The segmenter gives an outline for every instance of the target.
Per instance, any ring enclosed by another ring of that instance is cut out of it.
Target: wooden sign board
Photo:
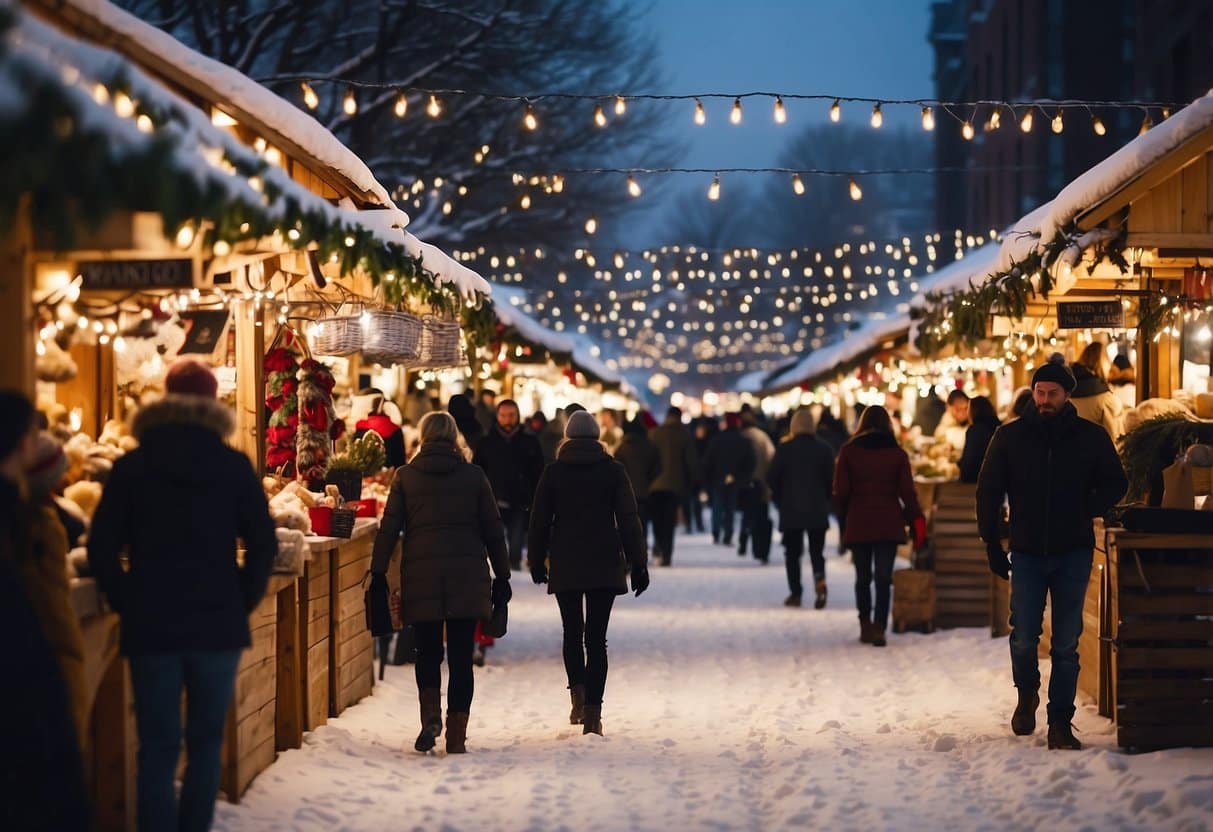
[[[1120,300],[1099,301],[1075,301],[1071,302],[1059,301],[1057,305],[1058,329],[1097,329],[1102,328],[1115,329],[1124,327],[1124,309]]]
[[[194,284],[194,261],[190,259],[171,259],[167,260],[112,260],[82,261],[77,264],[77,271],[82,277],[81,289],[108,290],[132,290],[169,288],[173,289],[192,288]]]

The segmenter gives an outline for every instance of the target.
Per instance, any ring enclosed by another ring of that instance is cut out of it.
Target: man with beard
[[[520,569],[523,548],[529,524],[529,514],[536,487],[544,468],[543,454],[537,439],[522,428],[519,408],[513,400],[505,399],[498,404],[495,423],[490,431],[476,443],[472,462],[483,469],[491,485],[507,534],[510,564],[512,569]]]
[[[1079,668],[1077,646],[1083,624],[1083,607],[1095,545],[1091,520],[1106,513],[1126,492],[1127,481],[1112,441],[1102,427],[1079,417],[1070,399],[1077,381],[1057,354],[1035,371],[1032,381],[1033,401],[1022,417],[999,428],[990,443],[977,482],[978,529],[986,545],[991,572],[1011,582],[1011,623],[1010,650],[1018,703],[1010,722],[1014,734],[1024,736],[1034,733],[1040,680],[1037,653],[1047,595],[1052,600],[1052,669],[1047,710],[1049,749],[1080,750],[1071,728]],[[1002,550],[1000,527],[1004,495],[1010,506],[1010,554]]]

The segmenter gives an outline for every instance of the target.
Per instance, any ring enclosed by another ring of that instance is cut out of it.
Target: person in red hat
[[[115,462],[92,522],[87,555],[98,584],[121,619],[121,647],[129,662],[139,743],[137,795],[138,826],[149,829],[210,829],[219,782],[221,745],[241,652],[251,644],[247,618],[265,593],[278,543],[261,484],[248,459],[224,442],[236,427],[232,410],[216,399],[217,382],[209,367],[193,359],[174,363],[167,375],[165,397],[140,409],[131,425],[140,446]],[[173,787],[182,738],[181,699],[183,688],[187,699],[186,738],[187,764],[179,802]],[[242,566],[236,559],[237,540],[243,540],[246,551]],[[119,564],[122,551],[128,554],[128,569]]]

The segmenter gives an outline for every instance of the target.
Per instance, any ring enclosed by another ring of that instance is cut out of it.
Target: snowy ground
[[[508,635],[490,655],[490,667],[479,670],[466,756],[420,755],[410,749],[419,727],[412,667],[392,668],[370,698],[306,737],[303,749],[286,752],[255,781],[239,807],[221,803],[216,816],[219,830],[763,830],[792,828],[857,829],[1213,829],[1213,749],[1187,749],[1127,756],[1116,749],[1112,724],[1084,706],[1074,720],[1087,749],[1078,753],[1047,752],[1042,734],[1016,739],[1007,726],[1013,703],[1006,644],[977,629],[891,636],[885,650],[858,644],[850,560],[829,555],[830,602],[825,610],[783,608],[786,586],[778,549],[766,568],[700,536],[682,537],[671,569],[654,569],[652,587],[642,598],[620,597],[610,629],[611,667],[604,706],[605,737],[585,736],[567,724],[568,701],[560,658],[560,622],[554,600],[517,574]]]

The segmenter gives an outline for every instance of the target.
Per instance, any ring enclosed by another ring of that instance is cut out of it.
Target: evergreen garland
[[[266,405],[270,412],[266,433],[266,470],[274,471],[285,468],[292,473],[296,457],[296,435],[299,423],[297,388],[298,357],[291,343],[286,347],[276,347],[267,353],[264,360],[266,384]]]
[[[307,358],[300,363],[297,375],[298,383],[298,423],[296,439],[297,477],[311,483],[323,482],[329,458],[332,452],[332,442],[342,429],[336,418],[332,397],[335,379],[327,367],[315,359]]]

